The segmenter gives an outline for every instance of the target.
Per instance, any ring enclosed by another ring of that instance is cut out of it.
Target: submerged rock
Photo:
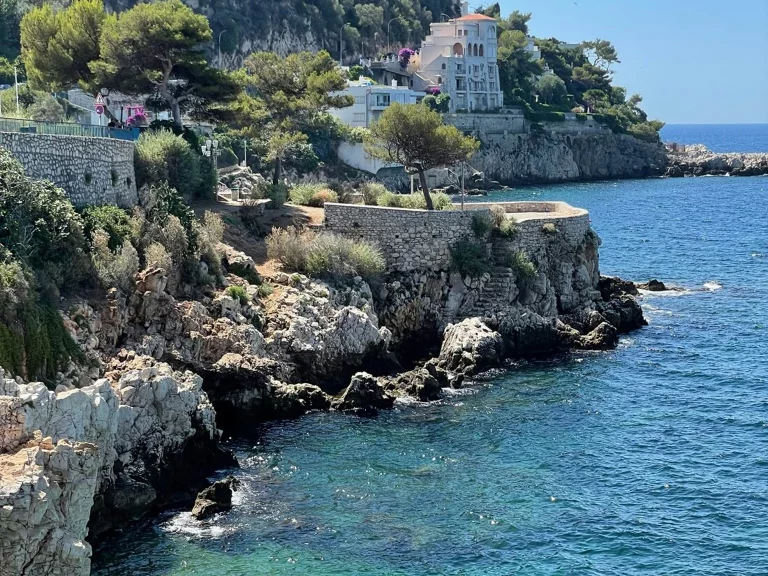
[[[652,279],[647,282],[642,284],[638,284],[637,288],[655,292],[669,290],[664,283],[656,279]]]
[[[240,481],[231,475],[221,480],[218,480],[208,487],[199,492],[195,501],[191,514],[198,520],[202,520],[220,512],[227,511],[232,508],[232,495],[240,486]]]

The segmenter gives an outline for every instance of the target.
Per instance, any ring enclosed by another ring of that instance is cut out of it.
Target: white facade
[[[358,81],[350,82],[348,86],[344,91],[336,93],[334,95],[349,95],[354,97],[354,104],[350,107],[329,110],[330,114],[344,123],[352,127],[370,127],[390,104],[397,102],[404,104],[415,104],[425,93],[416,92],[407,87],[397,86],[376,85],[366,80],[362,79]]]
[[[465,110],[469,111],[501,108],[503,104],[503,94],[500,86],[497,59],[497,21],[493,18],[479,14],[466,14],[458,18],[440,23],[432,23],[430,33],[421,46],[419,75],[440,88],[442,93],[450,95],[450,111]]]

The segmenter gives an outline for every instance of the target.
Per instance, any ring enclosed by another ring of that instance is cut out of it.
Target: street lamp
[[[219,68],[223,68],[222,62],[221,43],[221,38],[224,32],[226,32],[226,29],[224,29],[219,33],[218,38],[218,58]]]
[[[389,53],[391,52],[390,45],[390,26],[391,22],[398,19],[398,17],[393,17],[395,18],[390,19],[387,24],[387,52]]]
[[[442,22],[442,17],[445,16],[447,20],[450,20],[451,18],[450,16],[444,13],[440,13],[441,20]]]
[[[348,23],[344,23],[340,28],[339,39],[339,66],[343,66],[342,58],[343,54],[343,29],[347,26],[352,26]]]

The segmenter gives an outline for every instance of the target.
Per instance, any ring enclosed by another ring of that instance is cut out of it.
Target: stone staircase
[[[516,279],[515,273],[508,265],[509,242],[503,239],[492,239],[490,280],[486,282],[477,300],[470,306],[461,312],[461,316],[468,317],[476,316],[481,317],[490,315],[507,307],[510,303],[512,296],[517,294]]]

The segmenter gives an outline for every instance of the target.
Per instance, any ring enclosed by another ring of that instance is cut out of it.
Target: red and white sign
[[[102,115],[104,112],[105,103],[103,98],[101,94],[98,94],[95,100],[95,110],[98,115]]]

